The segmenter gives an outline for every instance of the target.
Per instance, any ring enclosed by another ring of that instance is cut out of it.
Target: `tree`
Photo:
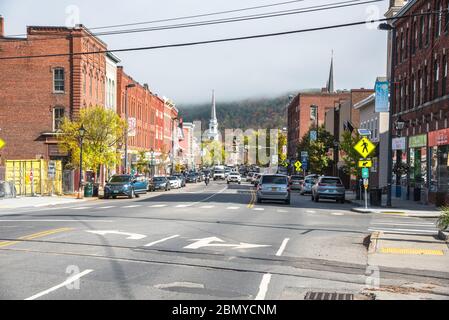
[[[343,170],[350,175],[355,176],[359,175],[358,165],[358,161],[361,157],[359,153],[353,148],[360,139],[360,136],[356,130],[354,130],[354,134],[349,131],[344,131],[342,135],[342,140],[340,144],[340,149],[342,152],[342,159],[344,163]]]
[[[287,135],[280,130],[279,129],[278,138],[278,163],[280,164],[284,163],[287,158],[287,154],[286,153],[285,154],[283,149],[286,148],[287,144]]]
[[[141,173],[145,173],[145,174],[149,172],[149,165],[150,163],[148,159],[147,161],[146,152],[144,151],[139,151],[136,167],[137,168],[137,172]]]
[[[202,143],[201,149],[205,151],[203,157],[203,164],[207,166],[209,166],[219,164],[223,164],[225,161],[227,154],[225,148],[225,147],[220,141],[212,140],[210,141],[206,141]]]
[[[126,127],[126,123],[113,111],[98,106],[81,110],[78,119],[72,120],[64,117],[58,137],[59,141],[59,148],[63,151],[71,154],[71,165],[75,167],[79,167],[80,153],[79,128],[83,125],[86,131],[83,140],[83,168],[90,169],[96,173],[101,165],[104,165],[108,168],[112,168],[120,162],[120,156],[116,151],[118,142],[123,144]]]
[[[303,137],[297,147],[298,155],[303,151],[308,152],[308,157],[309,163],[308,171],[318,174],[324,174],[329,166],[331,159],[328,153],[329,149],[333,148],[334,137],[327,131],[322,126],[318,128],[318,139],[314,141],[310,141],[310,131],[315,130],[315,128],[310,128],[308,132]]]

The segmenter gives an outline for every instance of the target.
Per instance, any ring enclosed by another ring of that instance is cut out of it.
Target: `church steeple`
[[[212,90],[212,102],[211,119],[217,120],[216,115],[216,110],[215,99],[214,90]]]
[[[331,62],[329,76],[327,84],[327,91],[328,93],[332,93],[335,92],[334,85],[334,78],[333,61],[333,52],[332,50]]]
[[[218,123],[216,115],[216,111],[215,94],[213,89],[212,92],[212,98],[211,113],[211,117],[209,122],[209,126],[208,137],[211,140],[219,140],[218,125]]]

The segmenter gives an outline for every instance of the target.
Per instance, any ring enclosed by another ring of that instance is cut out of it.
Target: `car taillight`
[[[317,185],[322,186],[326,186],[328,185],[324,183],[320,183]]]

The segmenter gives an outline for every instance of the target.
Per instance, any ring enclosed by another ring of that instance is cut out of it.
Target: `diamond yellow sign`
[[[298,172],[301,170],[302,164],[300,161],[296,161],[294,164],[295,167]]]
[[[4,140],[0,139],[0,149],[2,149],[5,145],[5,144]]]
[[[368,138],[364,137],[354,146],[354,148],[363,158],[367,158],[369,154],[371,154],[376,147]]]

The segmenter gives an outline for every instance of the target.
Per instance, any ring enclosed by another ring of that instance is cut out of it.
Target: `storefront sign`
[[[443,129],[437,131],[429,132],[429,146],[436,146],[445,145],[449,145],[449,129]]]
[[[388,112],[389,110],[389,82],[387,81],[376,81],[375,86],[375,112]]]
[[[406,148],[406,138],[404,137],[401,137],[397,138],[393,138],[392,141],[392,150],[405,150]]]
[[[427,135],[425,134],[421,135],[418,135],[409,137],[409,148],[415,148],[426,147],[427,143]]]

